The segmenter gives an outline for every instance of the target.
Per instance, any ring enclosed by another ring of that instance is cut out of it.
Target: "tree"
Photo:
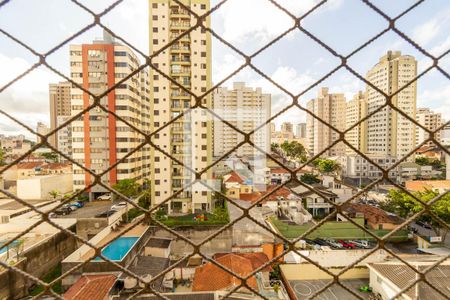
[[[272,152],[276,152],[279,148],[280,147],[279,144],[275,143],[271,143],[271,150]]]
[[[59,158],[57,153],[53,152],[50,152],[46,153],[42,153],[41,156],[42,156],[47,160],[54,162],[59,162]]]
[[[289,157],[295,160],[299,160],[303,162],[306,161],[306,151],[303,145],[300,143],[296,141],[288,142],[289,141],[284,141],[281,145],[281,149],[283,150],[287,157]]]
[[[1,147],[0,150],[0,166],[2,166],[6,164],[5,161],[5,152]]]
[[[140,186],[136,181],[135,179],[122,179],[124,180],[119,180],[117,183],[112,186],[113,189],[127,197],[134,197],[138,195]]]
[[[389,191],[388,197],[386,203],[381,207],[386,210],[395,213],[403,218],[407,218],[422,210],[423,206],[416,200],[403,191],[398,189],[394,189]],[[450,194],[447,194],[431,205],[431,211],[446,223],[450,223]],[[437,234],[441,236],[444,241],[448,232],[449,231],[428,214],[424,213],[416,220],[429,223]],[[430,190],[422,192],[417,192],[413,193],[414,196],[426,203],[438,196],[438,193]]]
[[[426,157],[418,157],[415,159],[415,163],[422,166],[431,166],[435,169],[440,169],[444,167],[445,165],[438,159],[433,159]]]
[[[320,181],[320,180],[316,174],[310,173],[306,173],[300,176],[300,181],[307,184],[312,184],[319,183]]]
[[[56,200],[56,199],[60,194],[60,192],[56,190],[53,190],[48,193],[50,197],[54,200]]]
[[[322,173],[330,173],[337,172],[341,170],[341,166],[336,161],[328,159],[321,159],[319,158],[313,161],[313,165]]]

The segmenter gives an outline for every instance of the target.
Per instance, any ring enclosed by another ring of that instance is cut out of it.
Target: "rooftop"
[[[410,190],[411,191],[423,191],[437,189],[450,189],[450,180],[418,180],[414,181],[406,181],[405,184],[406,189]]]
[[[323,280],[289,280],[288,283],[299,300],[303,299],[307,299],[315,293],[320,290],[326,285],[330,283],[331,280],[321,279]],[[337,284],[333,284],[326,289],[316,297],[313,299],[358,299],[344,288]],[[363,299],[370,299],[371,293],[360,292],[359,289],[362,286],[366,286],[370,283],[368,279],[340,279],[339,282],[357,294]]]
[[[172,241],[171,239],[157,238],[154,237],[150,238],[146,245],[147,247],[160,248],[169,248],[170,245]]]
[[[105,274],[103,275],[84,275],[74,284],[70,287],[64,295],[64,299],[71,300],[102,300],[106,299],[106,298],[117,279],[115,275],[109,274]]]
[[[193,282],[192,291],[211,291],[226,290],[240,284],[240,280],[234,276],[215,265],[210,262],[196,269]],[[227,253],[225,254],[216,254],[214,257],[217,262],[226,268],[239,275],[240,276],[246,276],[269,260],[264,253]],[[253,276],[247,280],[247,284],[253,288],[257,289],[258,285],[255,277]],[[214,281],[210,279],[214,277]]]
[[[362,204],[356,204],[350,203],[352,204],[345,205],[345,211],[348,213],[356,212],[364,214],[364,218],[369,222],[375,224],[386,223],[401,224],[403,221],[403,219],[395,215],[387,213],[387,212],[379,208],[370,205]]]

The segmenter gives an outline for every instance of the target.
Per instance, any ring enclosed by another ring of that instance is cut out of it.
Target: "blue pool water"
[[[18,244],[18,241],[16,240],[14,241],[10,244],[9,243],[8,247],[3,247],[3,245],[7,242],[0,242],[0,254],[1,254],[7,251],[7,248],[11,249],[15,247],[14,246]]]
[[[137,241],[139,237],[121,237],[117,239],[116,239],[102,250],[102,255],[109,259],[113,261],[121,261],[124,257],[134,245]],[[98,257],[97,257],[93,260],[98,261],[104,260],[102,258]]]

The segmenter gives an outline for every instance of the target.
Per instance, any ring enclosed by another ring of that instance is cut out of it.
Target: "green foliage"
[[[112,186],[113,189],[127,197],[134,197],[138,195],[140,186],[134,179],[122,179],[124,180],[119,180],[117,183]]]
[[[1,147],[0,150],[0,166],[4,166],[6,164],[5,161],[5,155],[6,155],[4,150]]]
[[[418,157],[415,159],[415,163],[422,166],[431,166],[435,169],[440,169],[446,166],[444,164],[438,159],[433,159],[426,157]]]
[[[163,220],[167,219],[167,215],[166,211],[162,208],[160,208],[155,214],[156,220],[160,221]]]
[[[128,218],[128,222],[130,222],[137,217],[145,213],[141,210],[136,208],[132,208],[128,210],[128,213],[126,217],[124,214],[123,219],[126,223],[127,219],[125,218]]]
[[[395,213],[404,218],[407,218],[422,210],[423,206],[419,202],[402,190],[394,189],[389,191],[387,202],[382,205],[382,209]],[[447,193],[446,195],[442,197],[431,206],[431,211],[444,221],[446,224],[450,223],[450,194]],[[435,230],[438,234],[440,233],[445,238],[447,230],[438,222],[425,212],[417,220],[429,223]],[[422,192],[417,192],[411,193],[416,197],[426,203],[438,196],[438,193],[430,190]]]
[[[62,275],[62,271],[61,264],[58,264],[58,265],[42,278],[42,279],[45,283],[49,283],[51,282]],[[37,285],[28,291],[30,296],[35,296],[44,291],[44,287],[41,285]],[[61,281],[57,281],[52,287],[52,290],[56,293],[61,295],[62,291]]]
[[[300,143],[296,141],[292,141],[292,142],[285,141],[280,147],[284,152],[287,156],[293,159],[302,161],[302,162],[306,161],[306,151],[303,145]]]
[[[49,196],[54,200],[60,195],[60,192],[56,190],[53,190],[49,192]]]
[[[313,184],[318,183],[321,181],[318,179],[318,175],[311,173],[306,173],[300,176],[300,181],[307,184]]]
[[[228,223],[229,221],[228,211],[226,207],[218,207],[220,206],[216,207],[215,208],[213,212],[213,216],[215,220],[221,222]]]
[[[276,264],[272,266],[272,272],[270,272],[269,276],[270,280],[282,280],[281,272],[280,268],[280,264]]]
[[[47,160],[51,161],[52,162],[59,162],[59,157],[57,153],[53,152],[49,152],[47,153],[42,153],[41,156],[42,156]]]
[[[222,225],[227,224],[229,219],[228,214],[224,220],[220,219],[216,219],[214,214],[207,213],[203,213],[205,220],[200,222],[195,220],[195,218],[203,214],[189,214],[181,216],[169,216],[164,220],[160,221],[167,226],[171,227],[180,226],[194,226],[217,225]]]
[[[322,173],[329,173],[338,172],[341,168],[338,162],[328,159],[322,159],[318,158],[312,162],[313,165],[318,168],[318,170]]]
[[[361,239],[374,240],[374,238],[361,229],[349,222],[328,221],[305,237],[312,239],[317,238],[350,239]],[[284,237],[288,239],[296,238],[308,231],[313,225],[309,223],[301,225],[289,225],[273,217],[269,219],[269,220]],[[387,240],[392,241],[406,241],[408,238],[408,230],[398,230]],[[379,230],[369,229],[368,231],[377,236],[382,237],[389,233],[391,230]],[[364,219],[362,218],[352,220],[364,227]]]

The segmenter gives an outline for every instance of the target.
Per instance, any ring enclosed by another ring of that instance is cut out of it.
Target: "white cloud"
[[[19,80],[0,93],[0,108],[26,124],[32,128],[35,128],[37,122],[40,121],[49,124],[49,107],[48,84],[51,82],[57,82],[61,80],[57,75],[42,67],[36,69]],[[7,72],[0,72],[0,86],[3,86],[25,70],[32,66],[23,59],[18,57],[10,58],[0,53],[0,65],[3,70],[10,70]],[[0,131],[5,131],[15,133],[23,129],[13,122],[8,120],[2,120],[0,127]]]
[[[230,0],[218,10],[218,14],[223,20],[223,37],[230,42],[242,42],[250,38],[258,40],[263,43],[268,41],[293,26],[294,22],[286,13],[278,9],[268,1],[254,0],[236,0],[232,1]],[[293,14],[299,16],[319,2],[318,0],[306,0],[302,1],[282,0],[276,1]],[[342,0],[332,0],[320,9],[337,9],[340,5]]]
[[[450,92],[450,87],[448,85],[442,88],[436,88],[432,90],[424,90],[418,97],[418,107],[429,107],[433,104],[431,108],[436,112],[438,112],[442,114],[443,119],[450,120],[450,96],[449,98]]]
[[[447,26],[450,21],[450,9],[446,9],[437,13],[435,16],[428,21],[414,28],[413,33],[413,39],[421,45],[426,45],[429,43],[439,35],[440,35],[442,30],[446,30],[448,28]]]

